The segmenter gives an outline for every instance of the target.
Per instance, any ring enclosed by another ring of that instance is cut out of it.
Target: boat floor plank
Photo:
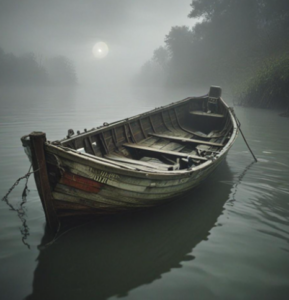
[[[150,147],[151,146],[159,140],[159,138],[154,137],[150,136],[149,137],[139,142],[140,145],[141,143],[141,145]]]
[[[170,143],[161,149],[161,150],[170,151],[174,151],[179,152],[184,149],[185,146],[178,143],[172,142],[170,142]]]
[[[161,139],[160,138],[157,142],[150,146],[149,147],[156,149],[161,149],[168,145],[170,142],[171,141]]]

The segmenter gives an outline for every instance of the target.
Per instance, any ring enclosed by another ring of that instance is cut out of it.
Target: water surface
[[[236,107],[236,111],[247,139],[259,161],[256,165],[240,136],[229,153],[225,162],[196,189],[168,205],[134,215],[93,221],[66,231],[50,244],[52,238],[45,229],[45,218],[33,179],[29,180],[29,193],[24,208],[27,227],[22,222],[16,212],[11,210],[4,202],[0,201],[0,299],[115,299],[121,297],[125,299],[257,299],[288,299],[289,287],[289,139],[288,131],[289,119],[281,118],[273,111]],[[21,147],[20,137],[35,130],[46,132],[48,140],[60,139],[66,135],[68,129],[81,130],[98,126],[105,122],[112,122],[189,96],[204,94],[206,90],[180,90],[88,88],[23,88],[0,88],[0,194],[2,198],[17,179],[28,171],[29,163]],[[25,182],[21,181],[9,196],[9,202],[15,207],[19,207]],[[232,98],[224,99],[231,103]]]

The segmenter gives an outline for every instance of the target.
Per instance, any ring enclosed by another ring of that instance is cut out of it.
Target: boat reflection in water
[[[233,184],[226,184],[221,182],[232,182],[232,175],[226,162],[223,162],[218,169],[197,188],[178,200],[163,206],[134,214],[106,218],[89,223],[71,230],[55,241],[52,245],[45,247],[49,233],[49,229],[43,238],[38,259],[38,265],[35,271],[32,294],[27,296],[26,300],[41,299],[106,299],[113,296],[123,297],[131,290],[144,284],[149,284],[174,268],[181,268],[181,262],[195,259],[190,253],[198,243],[207,239],[218,218],[222,213],[225,202],[229,199],[230,192]]]

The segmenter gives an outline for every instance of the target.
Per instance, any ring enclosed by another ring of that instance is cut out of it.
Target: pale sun
[[[102,42],[97,42],[93,47],[92,52],[95,58],[101,59],[107,56],[107,55],[109,51],[109,49],[106,43]]]

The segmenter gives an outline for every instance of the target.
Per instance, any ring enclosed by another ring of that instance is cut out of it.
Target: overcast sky
[[[147,60],[151,58],[153,51],[163,43],[166,34],[168,34],[172,26],[181,25],[193,26],[195,21],[187,17],[190,11],[191,0],[81,0],[0,0],[0,46],[7,52],[11,52],[18,55],[28,52],[33,52],[40,56],[46,57],[61,54],[73,59],[81,81],[84,81],[99,73],[108,74],[115,73],[120,74],[124,72],[129,73],[137,70]],[[99,41],[107,43],[109,50],[109,55],[101,60],[95,59],[92,53],[92,46]]]

